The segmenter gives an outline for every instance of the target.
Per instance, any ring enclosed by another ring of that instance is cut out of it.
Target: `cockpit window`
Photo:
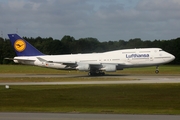
[[[164,50],[160,50],[158,51],[162,51]]]

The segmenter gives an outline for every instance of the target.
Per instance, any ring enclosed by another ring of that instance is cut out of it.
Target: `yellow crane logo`
[[[14,46],[15,50],[17,50],[19,52],[25,51],[24,50],[26,47],[26,43],[23,41],[25,40],[19,39],[15,41]]]

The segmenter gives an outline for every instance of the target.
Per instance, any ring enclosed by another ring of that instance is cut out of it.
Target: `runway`
[[[96,78],[105,78],[104,80],[100,80],[96,81],[96,80],[91,81],[92,77],[94,80],[96,77],[83,76],[83,75],[66,75],[59,74],[61,75],[55,74],[0,74],[0,78],[37,78],[58,78],[73,78],[75,77],[81,79],[89,79],[85,81],[79,80],[81,81],[76,81],[50,82],[6,82],[1,82],[0,85],[37,85],[65,85],[82,84],[141,84],[166,83],[180,83],[180,76],[178,75],[113,75],[99,76]],[[120,78],[120,80],[113,80],[113,78]]]
[[[180,116],[178,115],[135,115],[117,114],[82,114],[64,113],[0,113],[0,120],[41,120],[39,119],[44,120],[179,120],[180,118]]]
[[[71,78],[76,77],[81,79],[82,78],[86,78],[90,80],[88,81],[76,81],[56,82],[11,82],[5,83],[7,82],[1,82],[0,85],[61,85],[88,84],[148,84],[169,83],[180,83],[180,76],[178,75],[113,75],[99,76],[98,78],[106,78],[106,80],[104,81],[91,81],[91,78],[95,78],[97,77],[91,77],[83,75],[69,75],[63,74],[65,75],[59,74],[61,75],[55,74],[5,74],[0,74],[0,78],[5,78],[3,79],[10,78],[38,78],[56,78],[54,77],[59,78],[67,77]],[[152,120],[156,119],[161,120],[180,120],[180,115],[138,115],[118,114],[84,114],[64,113],[15,113],[4,112],[0,113],[0,120],[37,120],[41,119],[46,120],[57,120],[61,119],[70,120],[85,120],[83,119],[90,120]],[[113,78],[121,78],[121,80],[110,80]]]

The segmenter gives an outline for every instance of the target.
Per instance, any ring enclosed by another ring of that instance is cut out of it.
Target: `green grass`
[[[59,112],[92,113],[110,113],[133,114],[180,114],[180,84],[125,84],[121,85],[64,85],[24,86],[10,86],[10,89],[5,89],[5,86],[0,86],[0,111],[3,112]],[[87,72],[71,71],[67,71],[51,69],[44,68],[32,66],[18,65],[0,65],[0,74],[65,74],[70,74],[87,75]],[[72,77],[64,78],[44,78],[46,77],[38,78],[25,77],[23,78],[6,78],[0,77],[0,82],[26,82],[33,81],[31,82],[60,81],[83,81],[106,80],[106,78],[98,77],[78,77],[70,78]],[[114,73],[109,73],[107,74],[132,75],[155,75],[155,67],[146,67],[144,68],[134,68],[126,69],[122,71],[118,71]],[[175,66],[165,65],[159,67],[160,73],[156,76],[161,75],[180,75],[180,66]],[[128,79],[123,79],[120,77],[110,77],[107,79],[116,80],[130,80]]]
[[[7,112],[12,112],[16,111],[21,112],[65,112],[88,113],[110,113],[133,114],[180,114],[180,84],[140,84],[128,85],[123,85],[64,85],[58,86],[60,85],[54,86],[10,86],[10,89],[5,89],[4,86],[0,86],[0,111]]]

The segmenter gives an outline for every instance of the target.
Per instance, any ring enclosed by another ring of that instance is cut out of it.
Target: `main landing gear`
[[[101,71],[96,71],[98,72],[89,72],[88,75],[91,76],[101,76],[105,75],[105,73]]]
[[[156,66],[156,68],[155,73],[158,74],[159,72],[158,68],[160,67],[158,66]]]

